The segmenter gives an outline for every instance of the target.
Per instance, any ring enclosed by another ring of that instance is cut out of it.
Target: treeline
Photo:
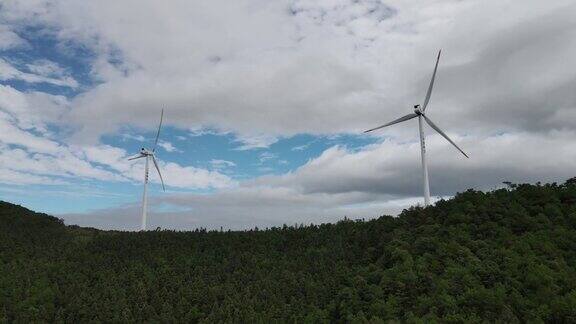
[[[0,203],[0,322],[178,322],[315,323],[344,322],[367,323],[405,322],[416,323],[443,322],[537,322],[576,323],[576,181],[575,177],[563,184],[514,185],[487,193],[470,190],[428,208],[410,208],[397,217],[384,216],[370,221],[342,221],[338,223],[241,232],[204,231],[184,232],[165,231],[133,232],[103,231],[64,225],[59,219],[7,203]]]

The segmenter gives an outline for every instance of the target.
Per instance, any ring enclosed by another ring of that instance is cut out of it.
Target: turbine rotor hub
[[[423,114],[423,110],[422,112],[420,105],[415,105],[414,108],[414,113],[418,115],[422,115]]]
[[[145,148],[141,148],[140,154],[141,153],[143,155],[153,155],[153,153],[149,150]]]

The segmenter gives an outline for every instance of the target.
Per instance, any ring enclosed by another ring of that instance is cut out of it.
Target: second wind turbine
[[[468,158],[468,155],[455,144],[448,136],[425,115],[425,111],[430,99],[441,53],[441,49],[438,54],[436,63],[426,96],[422,106],[418,105],[414,105],[414,113],[409,114],[381,126],[363,132],[366,133],[418,117],[421,152],[422,167],[423,173],[423,186],[425,206],[430,205],[430,195],[428,173],[426,158],[425,137],[423,129],[423,121],[424,121],[447,140],[465,156]]]
[[[143,194],[142,211],[141,230],[144,231],[146,230],[147,220],[147,187],[149,179],[149,163],[151,159],[159,175],[162,185],[163,190],[165,191],[165,188],[162,176],[156,158],[155,153],[158,143],[161,128],[163,119],[163,109],[162,109],[160,121],[154,144],[154,146],[152,150],[143,147],[137,156],[127,159],[132,160],[143,158],[145,158],[145,164],[144,187]]]

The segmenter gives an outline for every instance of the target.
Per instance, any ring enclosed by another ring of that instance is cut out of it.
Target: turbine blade
[[[127,159],[129,160],[133,160],[145,157],[146,156],[141,154],[140,155]]]
[[[154,155],[152,155],[152,159],[155,167],[160,177],[163,189],[165,192],[165,186],[163,180],[158,164]]]
[[[409,114],[395,120],[391,122],[375,128],[374,128],[363,132],[366,133],[382,128],[395,124],[417,117],[417,114],[413,113],[411,114]]]
[[[161,128],[163,119],[163,114],[164,108],[163,110],[162,108],[160,121],[157,133],[155,140],[154,146],[152,151],[155,152],[155,150],[157,146],[159,138]]]
[[[438,53],[436,64],[434,69],[433,73],[429,86],[424,103],[422,109],[424,112],[429,102],[433,88],[434,83],[438,65],[441,53],[441,49]]]
[[[429,125],[447,140],[462,153],[465,157],[469,158],[469,156],[452,141],[443,131],[430,120],[427,116],[423,115],[424,118]]]

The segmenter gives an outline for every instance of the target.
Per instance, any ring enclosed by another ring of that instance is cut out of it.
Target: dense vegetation
[[[399,217],[384,216],[370,221],[342,221],[335,224],[274,228],[262,231],[228,232],[198,230],[193,232],[154,231],[137,233],[104,231],[64,225],[59,219],[6,203],[0,203],[0,321],[125,322],[129,321],[246,322],[254,323],[275,322],[363,322],[380,323],[395,320],[406,322],[576,322],[576,178],[561,185],[517,185],[487,193],[469,190],[448,201],[440,201],[434,207],[405,210]]]

